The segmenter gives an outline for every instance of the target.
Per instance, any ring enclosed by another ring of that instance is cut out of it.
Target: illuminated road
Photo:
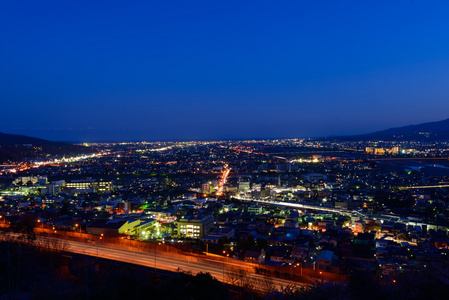
[[[381,215],[374,215],[366,214],[356,210],[351,210],[323,207],[305,204],[273,200],[269,200],[249,198],[243,197],[233,196],[232,198],[242,201],[256,202],[269,205],[276,205],[286,207],[291,207],[301,209],[305,209],[330,212],[336,213],[348,216],[356,216],[363,219],[376,219],[393,222],[402,223],[408,225],[417,225],[421,226],[425,225],[429,228],[433,228],[438,227],[442,229],[447,229],[447,226],[438,226],[433,224],[416,221],[405,218],[402,218],[399,216],[380,214]]]
[[[8,165],[9,169],[5,169],[7,173],[15,173],[25,171],[30,169],[37,168],[50,165],[55,166],[59,166],[62,164],[76,162],[84,160],[86,160],[99,157],[105,155],[104,151],[103,153],[98,153],[87,155],[81,155],[72,157],[57,159],[53,159],[46,161],[39,161],[28,163],[21,163],[17,165]]]
[[[207,262],[196,262],[196,257],[186,256],[182,259],[166,256],[161,252],[157,252],[156,258],[153,252],[147,253],[137,252],[116,248],[103,246],[100,241],[99,245],[65,240],[60,240],[68,243],[68,252],[82,254],[107,259],[149,267],[175,272],[190,272],[194,275],[200,272],[207,272],[219,280],[227,283],[240,284],[239,279],[234,275],[230,275],[232,269],[240,268],[245,270],[246,277],[245,282],[249,281],[259,290],[266,292],[269,284],[275,289],[280,289],[289,286],[302,287],[306,284],[286,280],[268,277],[262,275],[254,274],[252,268],[238,264],[228,263],[223,264],[222,262],[208,259],[201,259]],[[38,239],[51,239],[53,238],[38,237]]]
[[[223,194],[223,190],[224,186],[225,185],[227,181],[227,176],[228,178],[230,171],[230,167],[229,169],[227,163],[224,167],[225,170],[223,172],[222,178],[219,184],[219,186],[216,195],[218,196]]]
[[[402,189],[427,189],[432,188],[430,189],[437,188],[445,188],[449,187],[449,185],[445,184],[446,185],[437,185],[421,186],[415,186],[401,187],[398,188]]]
[[[258,199],[242,197],[233,196],[232,198],[242,201],[258,202],[259,203],[271,205],[276,205],[301,209],[307,209],[321,211],[331,212],[349,216],[355,214],[360,214],[359,212],[350,210],[340,209],[325,207],[311,205],[305,204],[288,202],[282,201],[270,200]]]

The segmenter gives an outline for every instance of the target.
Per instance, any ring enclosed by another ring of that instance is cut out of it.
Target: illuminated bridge
[[[449,187],[448,183],[443,185],[437,185],[421,186],[412,186],[404,187],[400,187],[400,189],[421,189],[438,188],[445,188]]]
[[[383,214],[377,215],[366,214],[356,210],[350,210],[334,208],[318,206],[308,204],[293,202],[280,201],[265,199],[257,199],[246,197],[239,197],[235,196],[231,198],[233,198],[241,201],[254,202],[270,205],[275,205],[294,208],[312,210],[329,212],[349,216],[358,217],[363,219],[366,218],[371,218],[381,220],[382,222],[385,221],[401,223],[408,225],[418,225],[420,226],[425,225],[429,228],[439,229],[438,228],[447,230],[448,228],[444,226],[439,226],[432,224],[422,222],[422,221],[403,218],[399,216]]]
[[[350,216],[358,213],[362,217],[364,215],[357,211],[341,209],[326,207],[318,206],[307,204],[302,203],[294,202],[279,201],[266,199],[266,200],[262,199],[258,199],[243,197],[234,196],[233,198],[241,201],[254,202],[270,205],[274,205],[290,207],[301,209],[315,210],[336,213]]]

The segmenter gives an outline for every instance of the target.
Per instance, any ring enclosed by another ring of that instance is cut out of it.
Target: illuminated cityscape
[[[447,299],[449,288],[449,128],[449,48],[447,15],[449,2],[441,0],[424,1],[242,0],[96,1],[15,0],[0,3],[0,299],[187,299],[191,300],[384,299]]]
[[[210,274],[220,281],[263,294],[267,292],[264,281],[269,279],[271,290],[281,289],[292,284],[298,288],[310,285],[317,280],[343,283],[349,280],[354,272],[369,274],[375,282],[388,287],[403,275],[446,262],[449,239],[448,178],[447,143],[436,143],[430,149],[428,143],[414,142],[413,149],[398,143],[394,152],[375,153],[367,147],[371,142],[346,142],[304,139],[266,140],[115,143],[89,144],[97,153],[44,161],[27,161],[27,167],[11,162],[4,164],[2,172],[1,215],[5,238],[21,232],[30,225],[37,241],[49,238],[67,242],[67,252],[141,265],[165,272],[197,272],[207,266]],[[124,253],[115,256],[106,246],[116,248]]]

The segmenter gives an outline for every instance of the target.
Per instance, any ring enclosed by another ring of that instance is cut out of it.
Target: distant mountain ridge
[[[0,146],[11,146],[18,145],[31,144],[34,146],[42,146],[51,145],[55,146],[60,144],[67,145],[67,143],[54,142],[38,138],[26,136],[24,135],[8,134],[0,132]]]
[[[2,133],[0,131],[0,163],[7,162],[18,162],[24,159],[29,158],[43,157],[49,155],[67,155],[87,153],[91,153],[96,151],[95,149],[63,142],[55,142],[28,136]]]
[[[414,125],[392,128],[384,130],[366,134],[350,136],[344,136],[332,138],[330,139],[341,140],[354,141],[358,140],[362,141],[375,140],[394,141],[401,140],[432,141],[449,140],[449,118],[441,121],[431,122]]]

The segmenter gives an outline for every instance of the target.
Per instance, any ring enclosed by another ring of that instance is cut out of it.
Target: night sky
[[[1,105],[0,132],[22,134],[53,140],[78,141],[96,141],[305,137],[367,133],[392,127],[449,119],[449,1],[417,0],[326,0],[264,1],[260,0],[154,1],[39,1],[2,0],[0,4],[0,101]]]

